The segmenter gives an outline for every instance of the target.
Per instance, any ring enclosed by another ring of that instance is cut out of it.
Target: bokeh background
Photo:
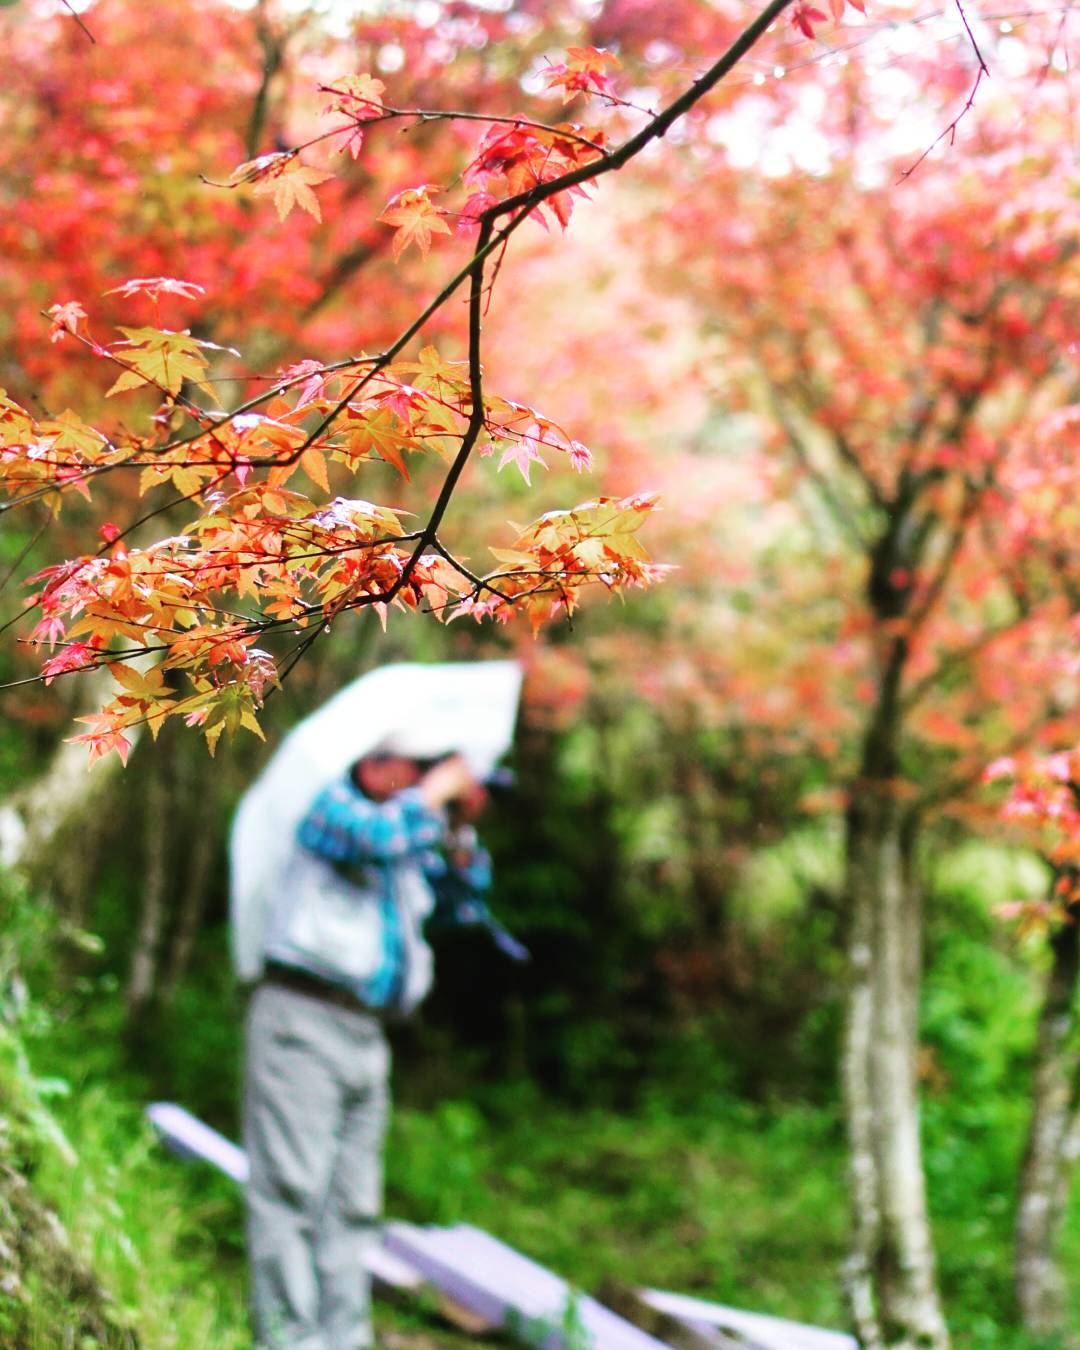
[[[1016,1223],[1032,1120],[1059,1111],[1048,1189],[1059,1221],[1046,1247],[1066,1273],[1080,1260],[1080,1212],[1069,1200],[1080,1078],[1070,832],[1032,787],[1032,811],[1008,810],[986,767],[1005,757],[1004,778],[1076,744],[1074,460],[1079,242],[1069,12],[926,11],[885,3],[807,38],[785,19],[704,106],[653,150],[577,202],[569,230],[526,228],[501,264],[485,324],[488,387],[539,407],[593,450],[585,476],[554,460],[527,485],[489,458],[470,465],[443,533],[478,566],[514,522],[600,494],[661,493],[645,544],[671,571],[660,585],[533,633],[418,615],[343,616],[265,706],[266,745],[243,733],[209,757],[198,733],[172,726],[138,743],[126,770],[64,744],[74,718],[106,695],[88,679],[28,682],[41,665],[19,617],[33,570],[95,545],[102,520],[131,522],[141,511],[133,483],[112,483],[63,513],[9,512],[0,522],[2,910],[0,953],[0,1242],[16,1274],[0,1288],[0,1345],[246,1346],[241,1203],[227,1181],[162,1156],[141,1116],[147,1101],[173,1099],[235,1138],[242,1001],[227,964],[226,837],[233,806],[285,729],[354,675],[388,660],[518,656],[527,673],[512,792],[496,801],[485,829],[497,862],[493,909],[534,952],[529,967],[511,967],[476,933],[439,939],[437,990],[414,1022],[394,1028],[396,1112],[388,1152],[388,1212],[423,1223],[475,1222],[592,1292],[645,1283],[842,1329],[851,1225],[841,1073],[860,842],[888,830],[917,960],[907,974],[928,1201],[944,1304],[957,1346],[1002,1350],[1073,1345],[1080,1328],[1076,1280],[1040,1330],[1018,1296]],[[99,370],[70,344],[50,345],[44,309],[77,298],[100,333],[132,320],[131,302],[106,292],[132,276],[177,275],[206,289],[162,320],[245,353],[213,367],[226,403],[294,361],[381,348],[466,255],[458,239],[395,265],[379,212],[395,190],[460,174],[476,142],[469,122],[372,130],[362,154],[319,190],[323,222],[216,187],[242,159],[301,141],[319,126],[318,84],[350,71],[378,73],[399,105],[592,120],[595,109],[544,93],[543,64],[573,45],[615,50],[627,108],[600,111],[625,131],[700,72],[754,14],[741,0],[422,0],[372,5],[111,0],[76,6],[93,39],[53,0],[15,0],[0,7],[0,382],[31,407],[124,423]],[[415,463],[410,482],[379,464],[352,494],[423,511],[439,468]],[[457,1344],[427,1308],[382,1307],[387,1345]],[[425,339],[460,357],[463,314],[451,304]],[[888,822],[866,825],[858,807],[889,798]]]

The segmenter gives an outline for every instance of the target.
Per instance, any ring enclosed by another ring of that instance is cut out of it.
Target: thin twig
[[[898,181],[904,181],[912,175],[941,141],[947,138],[951,147],[955,142],[956,131],[960,122],[972,108],[981,83],[984,77],[989,77],[990,72],[972,31],[961,0],[955,0],[955,5],[976,57],[978,65],[975,80],[966,102],[960,111],[911,166],[901,172]]]
[[[86,23],[73,7],[69,0],[61,0],[61,2],[68,11],[79,27],[92,44],[96,45],[96,40]]]

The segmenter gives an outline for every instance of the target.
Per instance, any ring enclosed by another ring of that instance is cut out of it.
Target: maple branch
[[[770,385],[770,400],[775,415],[782,426],[791,448],[799,464],[813,483],[826,507],[841,530],[861,553],[870,545],[847,506],[838,495],[826,476],[814,463],[808,447],[784,406],[777,390]]]
[[[476,218],[485,242],[478,245],[468,263],[459,269],[389,347],[375,357],[349,357],[323,366],[323,373],[333,373],[360,364],[370,364],[370,369],[341,399],[295,451],[293,463],[327,431],[357,394],[416,336],[493,252],[497,251],[542,202],[559,192],[621,168],[652,142],[663,135],[730,72],[794,0],[771,0],[717,61],[647,125],[617,149],[562,175],[525,190],[486,209]],[[236,407],[216,425],[221,426],[258,407],[304,377],[279,382]],[[202,425],[198,431],[163,444],[157,453],[165,454],[207,433]],[[507,214],[513,218],[494,233],[483,229]],[[7,510],[39,495],[37,491],[3,505]],[[124,461],[98,467],[98,473],[122,468]],[[63,490],[63,485],[51,484],[45,490]],[[84,476],[94,476],[91,465]]]
[[[829,435],[839,459],[850,468],[861,483],[874,506],[881,510],[888,510],[888,502],[880,487],[859,457],[850,441],[841,428],[830,428]],[[805,345],[792,334],[791,339],[792,354],[801,375],[800,385],[803,397],[811,411],[809,415],[813,418],[813,409],[820,407],[825,400],[814,388],[813,370]]]
[[[433,542],[457,484],[485,423],[482,387],[481,343],[484,285],[484,264],[490,251],[493,226],[490,221],[483,220],[476,244],[470,278],[468,353],[471,415],[463,440],[446,476],[430,515],[409,561],[392,588],[387,600],[392,600],[409,579],[422,554]]]
[[[69,0],[61,0],[61,2],[68,11],[75,22],[92,44],[96,45],[96,40],[92,32],[80,15],[74,8]]]
[[[932,397],[927,391],[926,358],[938,342],[945,303],[943,295],[934,295],[922,316],[920,337],[922,345],[922,360],[917,362],[914,370],[909,376],[914,387],[908,406],[906,439],[916,450],[921,444],[924,437],[932,425],[936,414],[941,390],[936,390]],[[890,254],[895,254],[895,243],[891,238],[885,241]]]
[[[951,147],[955,142],[956,131],[960,122],[973,107],[977,93],[984,77],[989,77],[990,72],[973,34],[961,0],[955,0],[955,5],[975,54],[978,65],[975,80],[967,99],[960,111],[911,166],[901,171],[898,182],[904,181],[911,177],[938,144],[947,138]]]
[[[1025,620],[1025,616],[1018,615],[1009,621],[987,628],[969,643],[945,653],[933,669],[916,682],[902,700],[901,708],[905,715],[918,706],[926,696],[934,690],[946,676],[962,667],[973,658],[985,650],[1000,638],[1013,633]]]
[[[670,128],[712,90],[753,47],[793,0],[771,0],[715,63],[680,95],[658,113],[650,123],[616,150],[606,154],[599,160],[580,166],[554,179],[515,195],[488,208],[480,217],[494,219],[514,211],[523,205],[536,206],[558,192],[586,182],[621,168],[654,140],[662,138]]]
[[[587,144],[597,157],[543,182],[544,163],[536,171],[538,182],[477,214],[477,239],[470,257],[384,351],[374,358],[349,358],[322,368],[322,374],[364,368],[356,380],[350,376],[343,394],[289,454],[276,460],[281,465],[292,464],[327,435],[355,397],[376,378],[464,285],[468,284],[468,420],[459,446],[408,558],[393,557],[396,576],[383,590],[355,594],[360,585],[384,585],[382,578],[357,583],[351,595],[308,606],[307,614],[325,616],[374,604],[389,605],[409,586],[426,551],[432,548],[470,581],[476,595],[485,589],[506,601],[516,598],[511,584],[509,597],[485,579],[472,574],[438,544],[438,532],[468,462],[486,426],[481,348],[488,259],[499,260],[511,235],[549,199],[619,169],[660,137],[725,77],[794,0],[772,0],[716,62],[635,135],[610,154],[591,141]],[[227,462],[206,484],[145,514],[124,531],[125,536],[182,501],[205,494],[236,468],[236,459],[219,439],[222,429],[246,410],[257,408],[297,380],[280,380],[215,423],[179,389],[170,390],[135,367],[144,383],[155,387],[197,425],[194,431],[156,448],[158,462],[172,450],[205,436],[218,443]],[[296,615],[243,619],[219,631],[198,635],[178,669],[227,643],[296,624]],[[584,575],[557,570],[548,576],[543,569],[517,574],[515,585],[536,581],[535,590],[555,590],[569,609],[573,602],[570,587]],[[78,466],[80,481],[140,461],[149,448],[144,445],[107,465]],[[269,51],[249,130],[257,132],[265,115],[267,86],[277,64]],[[288,670],[317,641],[323,627],[317,624],[289,658]],[[130,649],[123,653],[103,651],[92,664],[109,664],[138,653]],[[162,610],[166,623],[145,624],[165,638],[170,631],[171,615]],[[100,353],[129,371],[136,365],[100,348]],[[141,650],[151,652],[174,650],[169,642],[147,643]],[[263,681],[247,690],[256,701],[262,701]],[[551,129],[553,139],[585,139]],[[510,118],[509,123],[522,127],[526,119]],[[225,651],[226,672],[234,659]],[[417,120],[451,120],[432,116]]]
[[[482,369],[480,357],[484,264],[491,250],[492,224],[483,222],[471,262],[465,271],[470,277],[469,333],[469,376],[471,403],[471,416],[462,443],[448,472],[427,523],[419,535],[413,551],[391,586],[384,592],[359,596],[340,607],[339,612],[379,603],[389,605],[408,583],[423,554],[433,542],[457,484],[484,425],[485,420],[482,390]],[[298,647],[285,675],[317,640],[323,630],[317,627]],[[251,626],[261,632],[296,622],[289,618]],[[374,372],[369,372],[360,383],[366,382]],[[354,396],[350,394],[340,409]]]
[[[341,255],[334,263],[325,279],[321,284],[320,293],[306,305],[299,315],[302,323],[312,318],[324,308],[335,296],[340,289],[355,273],[383,250],[385,242],[379,241],[358,243]]]
[[[265,0],[260,0],[257,6],[255,25],[257,37],[263,53],[262,71],[259,86],[254,100],[245,138],[246,153],[249,159],[255,157],[265,124],[268,107],[270,85],[283,63],[286,42],[273,33],[266,19]]]
[[[979,499],[979,489],[969,481],[965,486],[964,501],[952,528],[942,559],[920,602],[912,611],[909,622],[909,632],[915,634],[929,616],[942,594],[958,558]]]
[[[986,766],[985,762],[980,762],[977,768],[969,772],[943,779],[938,787],[919,795],[912,809],[922,812],[929,806],[938,806],[965,793],[982,781]],[[1012,755],[1029,746],[1045,722],[1045,714],[1040,714],[1001,746],[992,757],[988,755],[987,759]]]
[[[352,128],[360,130],[391,120],[409,118],[421,123],[434,123],[444,121],[473,121],[541,131],[557,138],[579,144],[600,154],[606,153],[602,145],[561,125],[554,125],[516,115],[499,115],[467,110],[412,108],[408,109],[396,108],[379,102],[380,113],[370,117],[353,119]],[[296,148],[302,151],[318,141],[350,129],[350,127],[340,127],[323,134]],[[333,86],[319,85],[320,92],[342,95],[346,92]]]
[[[842,430],[834,429],[831,434],[832,442],[841,461],[854,471],[865,489],[874,506],[880,509],[887,509],[887,500],[879,485],[859,458],[851,443]]]
[[[489,579],[485,579],[474,573],[446,548],[436,536],[431,540],[431,547],[473,585],[475,594],[479,594],[486,589],[501,599],[509,601],[511,597],[494,587]]]
[[[0,579],[0,594],[6,589],[20,567],[44,536],[51,523],[51,516],[46,514],[37,530],[30,536]]]

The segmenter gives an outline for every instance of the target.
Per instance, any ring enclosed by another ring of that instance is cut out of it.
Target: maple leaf
[[[516,123],[509,128],[501,124],[492,126],[481,140],[476,155],[462,175],[469,182],[507,174],[524,166],[541,163],[551,157],[551,137],[543,137],[536,127]],[[539,182],[543,174],[537,169],[533,169],[533,178]]]
[[[199,384],[207,363],[199,349],[211,345],[191,336],[189,331],[176,332],[151,328],[132,329],[121,327],[120,331],[126,335],[126,342],[117,345],[131,348],[117,357],[132,368],[120,375],[105,396],[150,384],[176,395],[186,379]]]
[[[800,3],[795,6],[791,13],[790,20],[792,26],[798,29],[807,37],[812,39],[815,35],[813,24],[826,21],[827,14],[808,3]]]
[[[480,225],[480,218],[485,211],[497,204],[498,199],[491,193],[487,191],[480,191],[470,195],[459,214],[455,229],[458,234],[467,234],[478,230]]]
[[[303,381],[297,397],[297,404],[302,405],[312,401],[323,393],[329,375],[321,363],[312,359],[305,359],[280,371],[278,377],[279,383],[291,386],[298,382]]]
[[[382,98],[385,87],[381,81],[368,74],[345,76],[330,86],[324,86],[324,91],[332,96],[324,111],[328,113],[339,112],[351,119],[351,123],[340,129],[345,138],[343,149],[347,149],[354,160],[358,157],[364,141],[364,122],[382,117],[384,112]]]
[[[92,766],[97,760],[112,752],[116,753],[126,767],[131,748],[131,743],[118,728],[118,720],[116,712],[104,711],[79,717],[74,720],[91,726],[91,731],[67,739],[70,744],[85,744],[89,747],[88,768]]]
[[[165,674],[161,666],[152,666],[143,673],[133,667],[121,662],[113,662],[110,666],[110,673],[128,694],[139,700],[147,702],[158,700],[172,692],[164,683]]]
[[[569,101],[579,93],[597,93],[611,97],[615,97],[615,90],[606,72],[607,68],[617,69],[621,64],[614,55],[606,50],[588,46],[568,48],[566,62],[550,66],[547,71],[547,89],[552,90],[562,86],[564,103]]]
[[[97,431],[86,424],[71,409],[67,409],[55,418],[40,424],[40,430],[53,436],[51,450],[77,450],[88,460],[94,460],[106,445],[105,438]]]
[[[329,492],[330,488],[324,452],[318,446],[313,446],[303,452],[300,458],[300,464],[311,480],[325,492]]]
[[[539,445],[543,438],[541,427],[535,421],[518,437],[507,445],[503,452],[498,465],[499,472],[509,463],[516,464],[526,483],[530,485],[530,464],[537,461],[543,468],[547,467],[539,452]]]
[[[67,645],[62,651],[48,659],[42,666],[42,674],[45,684],[49,685],[56,676],[61,674],[88,669],[94,664],[97,651],[90,643],[73,642]]]
[[[369,74],[353,74],[342,77],[329,86],[323,86],[323,92],[332,96],[326,107],[326,112],[340,112],[361,120],[368,120],[382,115],[385,86],[383,82]]]
[[[569,450],[569,456],[572,467],[580,473],[591,469],[592,459],[591,453],[585,445],[576,440],[571,440]]]
[[[85,321],[87,317],[86,312],[78,302],[71,301],[63,304],[53,304],[48,311],[51,318],[50,341],[54,343],[61,341],[69,334],[76,334],[79,321]]]
[[[395,363],[387,373],[400,374],[411,374],[416,376],[416,386],[421,389],[436,388],[445,385],[455,388],[465,388],[467,381],[468,361],[453,361],[443,358],[435,346],[430,344],[421,350],[416,361]]]
[[[394,226],[396,230],[392,247],[395,262],[407,247],[415,244],[426,258],[433,233],[451,234],[450,227],[429,198],[428,193],[434,189],[431,184],[401,191],[389,201],[385,210],[378,218],[381,222]]]
[[[225,186],[235,187],[243,183],[248,183],[256,181],[271,170],[277,164],[294,156],[292,151],[274,151],[242,163],[233,170]]]
[[[107,295],[119,294],[128,299],[137,294],[146,294],[156,301],[162,294],[173,294],[192,299],[205,293],[205,289],[198,284],[169,277],[133,278],[103,293]]]
[[[46,614],[33,629],[28,640],[33,646],[39,646],[47,643],[52,648],[65,637],[66,629],[65,623],[58,614]]]
[[[402,451],[415,449],[412,439],[398,429],[397,420],[389,409],[385,409],[365,421],[350,437],[351,448],[355,451],[359,449],[367,450],[374,449],[408,481],[409,475]]]
[[[277,158],[258,178],[253,190],[256,195],[272,195],[280,222],[284,221],[294,206],[298,206],[321,222],[322,218],[319,202],[311,187],[332,178],[332,174],[303,164],[295,155],[286,154]]]

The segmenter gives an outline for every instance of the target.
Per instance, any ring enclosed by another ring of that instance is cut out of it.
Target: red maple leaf
[[[790,24],[798,29],[807,37],[812,39],[815,35],[813,24],[827,21],[827,15],[822,11],[807,3],[800,3],[792,10]]]

